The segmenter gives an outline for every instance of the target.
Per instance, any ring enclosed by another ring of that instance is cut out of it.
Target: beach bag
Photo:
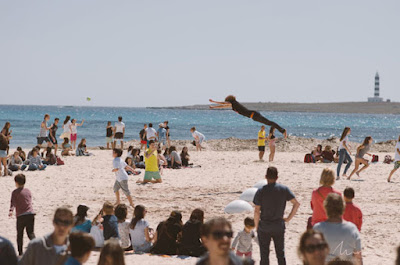
[[[379,160],[379,156],[377,155],[373,155],[372,158],[372,162],[371,160],[372,163],[380,161]]]
[[[61,158],[57,156],[56,158],[57,162],[57,165],[65,165],[64,161],[62,160],[61,159]]]
[[[311,154],[306,154],[304,158],[304,163],[313,163],[313,159]]]
[[[390,155],[386,155],[384,159],[383,163],[388,164],[392,163],[393,161],[392,157]]]

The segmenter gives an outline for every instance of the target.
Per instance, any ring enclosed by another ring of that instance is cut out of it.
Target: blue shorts
[[[4,158],[7,157],[7,150],[0,150],[0,158]]]

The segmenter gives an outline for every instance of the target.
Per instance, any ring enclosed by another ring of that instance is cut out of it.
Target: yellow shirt
[[[148,158],[146,158],[146,154],[149,152],[149,148],[148,151],[147,149],[144,156],[145,160],[145,171],[156,172],[160,171],[159,170],[158,165],[158,158],[157,151],[154,151],[152,155]]]
[[[266,136],[266,132],[265,130],[263,131],[260,130],[258,133],[258,138],[261,138],[259,137],[265,138]],[[258,139],[258,146],[265,146],[265,139]]]

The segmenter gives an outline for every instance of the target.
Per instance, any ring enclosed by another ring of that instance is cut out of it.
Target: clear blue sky
[[[92,97],[91,105],[140,107],[147,106],[169,106],[199,104],[207,104],[209,98],[222,99],[228,94],[235,94],[239,101],[308,102],[364,101],[373,94],[375,70],[381,74],[381,96],[400,102],[400,33],[400,1],[307,1],[208,0],[198,1],[151,0],[103,1],[98,0],[72,1],[4,1],[0,1],[0,104],[86,105],[85,98]]]

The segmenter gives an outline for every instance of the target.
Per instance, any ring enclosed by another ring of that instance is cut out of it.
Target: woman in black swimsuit
[[[216,106],[210,106],[210,109],[231,108],[230,107],[236,112],[239,114],[252,119],[255,121],[259,122],[277,129],[277,130],[283,134],[285,138],[287,137],[287,133],[285,129],[284,129],[274,122],[269,120],[263,116],[258,112],[253,110],[249,110],[241,104],[236,100],[235,96],[230,95],[225,98],[225,102],[220,102],[214,101],[210,99],[209,101],[218,105]]]

